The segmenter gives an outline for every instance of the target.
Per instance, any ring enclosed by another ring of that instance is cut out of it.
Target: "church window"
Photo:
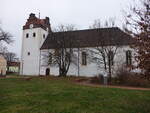
[[[45,39],[45,34],[43,34],[43,38]]]
[[[86,52],[82,52],[82,65],[87,65],[87,56]]]
[[[28,52],[28,56],[30,56],[30,52]]]
[[[126,65],[132,65],[132,54],[130,50],[126,51]]]
[[[30,37],[29,36],[28,32],[26,35],[26,38]]]
[[[36,33],[33,33],[33,37],[36,37]]]

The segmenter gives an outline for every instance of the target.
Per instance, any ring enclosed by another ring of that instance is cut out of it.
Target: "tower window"
[[[28,52],[28,56],[30,56],[30,52]]]
[[[45,34],[43,34],[43,38],[45,39]]]
[[[87,57],[86,52],[82,52],[82,65],[87,65]]]
[[[33,33],[33,37],[36,37],[36,33]]]
[[[126,64],[128,65],[132,65],[132,54],[130,50],[129,50],[127,51],[126,52]]]
[[[30,37],[29,36],[28,32],[26,35],[26,38]]]

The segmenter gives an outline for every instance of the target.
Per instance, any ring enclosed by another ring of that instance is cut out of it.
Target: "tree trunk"
[[[108,75],[109,79],[110,84],[111,82],[112,77],[111,68],[111,63],[109,59],[109,67],[108,65],[109,71],[109,77]]]
[[[65,68],[61,68],[60,70],[59,68],[59,76],[62,77],[66,77],[67,75],[66,76],[67,73]]]

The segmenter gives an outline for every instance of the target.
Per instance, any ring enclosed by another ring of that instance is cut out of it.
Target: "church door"
[[[50,69],[48,67],[46,70],[46,76],[50,75]]]

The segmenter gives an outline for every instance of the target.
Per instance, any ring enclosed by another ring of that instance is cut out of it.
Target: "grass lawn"
[[[150,91],[144,91],[130,90],[110,88],[97,88],[85,86],[77,85],[74,84],[69,81],[68,78],[41,78],[37,77],[30,80],[26,80],[22,78],[1,78],[0,81],[0,113],[150,113]]]

